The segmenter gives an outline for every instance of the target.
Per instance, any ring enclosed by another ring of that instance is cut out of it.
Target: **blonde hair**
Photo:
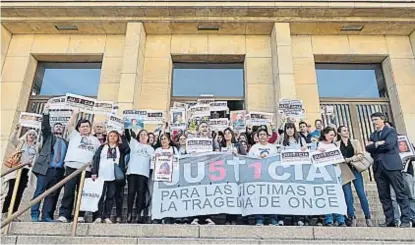
[[[37,131],[36,131],[32,129],[28,130],[20,139],[22,141],[27,142],[27,137],[28,139],[29,134],[34,134],[35,136],[35,140],[34,142],[35,144],[38,137],[38,135]]]

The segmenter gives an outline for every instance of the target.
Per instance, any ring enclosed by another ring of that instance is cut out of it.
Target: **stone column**
[[[127,24],[127,28],[124,49],[124,54],[122,62],[122,67],[118,93],[119,115],[123,110],[132,109],[138,109],[138,97],[143,76],[144,60],[146,37],[146,35],[143,23],[139,22],[132,22]]]
[[[277,108],[279,99],[281,98],[294,99],[296,98],[296,90],[294,76],[292,54],[292,44],[291,39],[290,28],[289,23],[274,23],[273,29],[271,35],[271,44],[273,75],[274,93],[275,103],[275,108]]]
[[[9,47],[10,41],[12,37],[12,35],[7,29],[2,26],[1,27],[1,71],[3,70],[3,66],[5,61],[5,58]]]

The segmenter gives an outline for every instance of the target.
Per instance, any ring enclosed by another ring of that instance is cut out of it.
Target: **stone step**
[[[280,241],[283,240],[322,240],[345,241],[407,241],[415,242],[415,228],[400,228],[360,227],[305,227],[245,226],[241,225],[235,226],[210,226],[206,225],[202,226],[182,225],[142,225],[120,224],[79,224],[77,235],[81,237],[152,238],[181,238],[204,239],[259,239],[264,240],[271,239]],[[69,236],[71,233],[72,224],[68,223],[40,223],[18,222],[12,224],[10,230],[9,235],[13,236]]]
[[[356,240],[352,241],[330,240],[284,240],[262,239],[259,238],[255,239],[213,239],[191,238],[128,238],[120,237],[116,239],[113,237],[69,237],[71,238],[60,236],[7,236],[2,238],[2,244],[81,244],[252,244],[256,245],[267,244],[289,244],[293,245],[314,244],[356,244]],[[411,244],[410,242],[400,241],[358,241],[359,244]]]

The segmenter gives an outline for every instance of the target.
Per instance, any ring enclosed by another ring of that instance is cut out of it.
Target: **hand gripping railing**
[[[17,193],[18,181],[20,181],[21,167],[19,169],[18,176],[17,176],[11,204],[9,208],[8,218],[1,223],[1,229],[5,228],[4,233],[7,234],[9,230],[10,223],[16,218],[18,217],[29,209],[34,205],[38,203],[43,199],[64,185],[70,180],[76,177],[80,173],[82,172],[81,177],[79,188],[77,192],[76,207],[75,206],[74,218],[71,235],[75,237],[78,223],[79,212],[81,201],[83,188],[86,174],[86,170],[90,165],[90,163],[87,163],[69,175],[56,184],[34,199],[30,201],[30,203],[23,208],[19,210],[14,213],[12,213],[15,198]]]

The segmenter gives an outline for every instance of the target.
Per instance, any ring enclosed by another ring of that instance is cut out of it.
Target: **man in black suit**
[[[365,149],[370,153],[374,160],[373,168],[379,196],[381,202],[383,207],[385,218],[385,223],[380,225],[383,227],[394,227],[393,209],[391,195],[389,186],[391,185],[396,194],[397,201],[401,209],[401,227],[410,227],[410,213],[408,197],[405,195],[404,188],[404,182],[402,173],[403,165],[399,153],[397,141],[397,133],[395,129],[385,126],[385,120],[386,116],[383,113],[377,112],[371,115],[371,119],[376,129],[376,131],[371,134],[370,139]]]

